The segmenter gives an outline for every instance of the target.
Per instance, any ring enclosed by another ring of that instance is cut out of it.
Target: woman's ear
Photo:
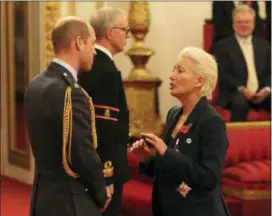
[[[196,87],[202,87],[203,86],[205,81],[205,76],[204,78],[201,74],[200,76],[198,76],[197,80]]]

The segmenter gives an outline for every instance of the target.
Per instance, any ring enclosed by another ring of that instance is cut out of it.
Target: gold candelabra
[[[129,18],[129,25],[131,29],[131,32],[135,41],[134,45],[129,49],[126,53],[130,58],[134,66],[130,73],[128,77],[129,80],[153,80],[157,79],[153,77],[145,66],[152,55],[154,55],[154,51],[148,48],[144,47],[144,41],[145,37],[149,30],[150,22],[150,15],[149,11],[148,2],[131,2],[130,4],[129,15],[128,20]]]
[[[134,66],[127,77],[124,81],[124,85],[130,112],[130,136],[132,140],[140,138],[140,132],[151,132],[159,135],[162,130],[162,125],[160,121],[159,113],[158,92],[158,88],[161,83],[160,79],[151,75],[150,71],[145,67],[149,59],[154,53],[151,49],[144,47],[144,41],[145,37],[149,30],[150,22],[150,15],[148,2],[142,2],[134,1],[130,3],[128,19],[132,35],[135,41],[132,47],[126,52]]]

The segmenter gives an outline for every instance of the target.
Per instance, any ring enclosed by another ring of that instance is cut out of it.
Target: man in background
[[[35,161],[35,175],[32,193],[30,215],[35,216],[101,216],[100,212],[106,208],[110,200],[110,194],[107,193],[102,164],[100,159],[95,149],[97,144],[94,118],[91,118],[90,109],[93,105],[91,100],[77,84],[77,73],[80,71],[85,71],[90,69],[93,62],[95,34],[93,29],[87,22],[80,18],[76,17],[64,17],[58,21],[52,31],[52,39],[55,56],[54,60],[50,63],[45,71],[39,74],[29,83],[25,96],[25,106],[27,126],[29,138]]]
[[[233,35],[234,33],[232,26],[232,13],[235,8],[240,5],[247,5],[252,8],[255,12],[255,27],[253,33],[254,35],[261,36],[261,20],[259,14],[259,6],[257,1],[239,1],[235,0],[237,1],[213,1],[212,4],[212,21],[214,29],[213,47],[214,49],[215,44],[221,40]]]
[[[215,54],[218,61],[219,69],[219,93],[218,104],[225,108],[230,108],[232,114],[231,121],[246,121],[247,112],[251,108],[262,108],[270,111],[271,77],[271,48],[268,41],[257,37],[252,34],[254,28],[255,12],[252,8],[246,5],[241,5],[234,9],[233,16],[233,27],[235,34],[219,42],[215,50]]]
[[[95,114],[98,138],[98,152],[104,165],[107,188],[113,193],[112,201],[107,209],[104,213],[104,216],[117,216],[121,205],[123,185],[128,179],[127,147],[129,130],[129,114],[127,106],[125,93],[123,87],[121,73],[116,67],[113,60],[114,55],[123,51],[125,47],[127,39],[129,36],[129,30],[127,17],[127,13],[121,9],[111,8],[99,8],[91,18],[90,22],[94,29],[96,35],[95,50],[97,54],[95,57],[92,69],[86,73],[82,73],[79,77],[79,81],[83,88],[86,90],[93,100],[95,109]]]

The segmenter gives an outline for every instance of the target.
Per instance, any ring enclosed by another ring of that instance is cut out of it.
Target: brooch
[[[191,189],[186,183],[182,182],[177,189],[178,192],[185,198]]]

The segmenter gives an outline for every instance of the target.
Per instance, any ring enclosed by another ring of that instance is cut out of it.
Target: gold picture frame
[[[24,125],[22,129],[23,131],[21,135],[24,137],[17,137],[18,132],[16,127],[19,123],[16,118],[17,108],[15,92],[16,90],[16,75],[15,66],[16,62],[15,49],[16,48],[15,43],[16,42],[15,33],[16,22],[15,17],[15,7],[18,6],[18,2],[7,2],[6,7],[6,20],[8,24],[6,29],[7,39],[7,55],[8,95],[8,155],[9,163],[16,165],[23,168],[30,169],[30,152],[29,143],[25,126]],[[24,66],[23,69],[23,88],[24,90],[28,82],[29,74],[29,66],[28,31],[28,2],[21,2],[19,6],[22,6],[23,20],[23,38],[22,42],[24,43],[23,48],[23,62]],[[23,148],[18,146],[18,142],[19,138],[24,144]],[[20,122],[23,126],[26,122]],[[21,108],[23,108],[23,104],[21,104]]]

